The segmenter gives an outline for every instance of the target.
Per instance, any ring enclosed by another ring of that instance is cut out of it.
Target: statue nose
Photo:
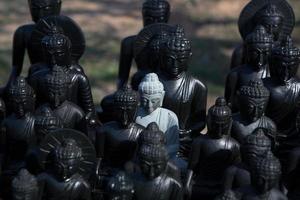
[[[154,168],[152,167],[151,166],[150,171],[149,173],[150,177],[154,177]]]

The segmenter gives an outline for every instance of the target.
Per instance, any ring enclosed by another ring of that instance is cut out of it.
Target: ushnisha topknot
[[[168,1],[164,0],[146,0],[143,4],[142,11],[144,15],[147,14],[155,15],[155,14],[159,15],[163,12],[167,13],[167,15],[170,11],[170,5]]]
[[[191,44],[189,40],[182,35],[185,33],[176,32],[178,33],[174,33],[168,40],[165,45],[166,45],[164,49],[166,53],[167,52],[176,52],[180,58],[187,58],[191,56]]]
[[[238,94],[241,96],[245,96],[253,98],[269,98],[270,94],[270,93],[266,87],[264,87],[263,82],[260,80],[250,80],[248,84],[243,86],[239,89]]]
[[[215,105],[211,107],[208,111],[208,115],[213,119],[218,121],[222,121],[230,119],[232,115],[231,110],[228,106],[227,107],[226,101],[224,97],[218,97],[215,102]]]
[[[142,81],[139,85],[139,86],[138,90],[140,94],[144,94],[149,95],[161,93],[161,94],[164,93],[164,87],[162,83],[160,82],[158,77],[157,74],[153,73],[148,73],[150,74],[146,74],[146,75],[142,80]]]
[[[293,41],[291,37],[292,36],[287,36],[285,40],[284,39],[281,45],[276,47],[272,50],[272,56],[290,57],[295,57],[299,59],[300,59],[300,49],[294,46]]]
[[[137,92],[134,91],[130,86],[126,85],[125,85],[114,94],[114,102],[116,106],[125,105],[137,105],[138,103],[138,96]]]
[[[261,25],[258,25],[253,32],[248,35],[247,34],[246,41],[245,39],[246,44],[254,44],[261,43],[263,44],[268,43],[272,44],[273,42],[273,36],[271,34],[267,33],[266,29]]]
[[[53,25],[50,28],[48,35],[44,36],[42,39],[41,43],[43,48],[45,49],[49,52],[51,52],[57,49],[70,49],[71,47],[71,42],[69,38],[63,34],[63,32],[61,28]]]
[[[55,158],[58,160],[78,159],[81,159],[82,157],[82,151],[80,147],[79,147],[74,139],[65,139],[60,146],[58,146],[55,150]]]
[[[255,18],[259,19],[267,17],[267,18],[274,17],[278,17],[282,19],[284,18],[284,16],[280,11],[275,4],[270,3],[268,4],[262,9],[257,13],[257,17]]]
[[[140,134],[138,138],[138,143],[140,146],[145,145],[166,145],[166,139],[164,134],[161,130],[160,132],[158,125],[154,122],[153,122],[149,124],[146,129],[143,130]]]

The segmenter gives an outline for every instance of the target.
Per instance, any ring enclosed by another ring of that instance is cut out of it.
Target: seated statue
[[[137,141],[139,134],[143,131],[144,127],[136,123],[135,123],[138,106],[139,101],[137,93],[130,88],[125,86],[125,87],[118,90],[114,95],[114,105],[117,112],[116,121],[109,122],[104,124],[97,132],[96,141],[96,145],[97,157],[101,159],[104,164],[112,168],[122,169],[125,163],[130,160],[134,157],[137,146]]]
[[[268,90],[263,86],[263,82],[260,80],[255,80],[248,82],[248,85],[245,85],[240,88],[237,93],[239,105],[239,110],[240,112],[233,115],[233,120],[231,133],[233,138],[235,138],[241,145],[245,137],[253,132],[256,128],[263,128],[268,129],[271,134],[270,137],[275,141],[276,133],[277,132],[275,123],[269,118],[263,115],[267,106],[270,94]]]
[[[16,177],[13,179],[11,187],[12,193],[12,200],[38,200],[40,199],[39,194],[39,186],[36,177],[31,174],[25,169],[21,169]]]
[[[140,102],[141,104],[138,110],[137,114],[136,123],[146,127],[152,122],[156,122],[159,128],[166,136],[166,147],[168,151],[169,155],[171,159],[175,157],[178,151],[179,145],[179,133],[178,120],[176,114],[169,110],[161,107],[162,105],[165,93],[163,84],[159,81],[158,77],[155,73],[151,73],[146,75],[142,81],[139,86]]]
[[[237,163],[227,168],[224,174],[223,182],[224,186],[224,191],[229,190],[235,190],[242,187],[249,185],[251,180],[250,176],[252,164],[257,162],[257,158],[258,160],[269,152],[271,152],[271,148],[272,146],[271,141],[266,135],[267,130],[262,128],[257,128],[250,134],[245,137],[241,146],[241,152],[242,162]]]
[[[42,188],[42,199],[47,200],[60,200],[64,199],[77,200],[91,200],[91,189],[89,184],[81,174],[79,173],[80,169],[80,162],[84,161],[85,156],[83,149],[89,147],[79,146],[77,142],[74,139],[68,138],[62,140],[50,153],[53,158],[51,160],[51,168],[47,171],[43,173],[38,176],[38,180]],[[45,139],[47,140],[47,136]],[[50,136],[51,134],[47,135]]]
[[[228,103],[231,106],[233,114],[238,111],[237,95],[237,91],[243,86],[248,84],[252,80],[262,79],[269,76],[269,70],[268,63],[269,57],[273,43],[273,39],[272,35],[268,34],[263,26],[257,26],[255,30],[250,34],[246,37],[245,44],[247,52],[246,56],[247,60],[247,63],[231,70],[227,76],[226,80],[225,91],[225,97]]]
[[[77,69],[77,65],[73,64],[70,53],[71,47],[71,43],[68,37],[67,37],[60,32],[58,27],[51,27],[52,32],[42,38],[42,45],[46,62],[33,65],[30,70],[28,76],[28,81],[30,85],[34,88],[37,94],[37,101],[38,105],[48,103],[48,87],[46,77],[54,73],[53,70],[58,69],[53,66],[59,66],[69,78],[68,78],[70,82],[68,86],[67,100],[77,105],[82,109],[83,109],[86,115],[89,113],[94,113],[94,107],[90,85],[88,79],[85,74],[81,71]]]
[[[273,49],[271,58],[271,62],[270,67],[271,77],[264,80],[265,87],[270,91],[270,96],[269,103],[266,110],[266,115],[274,121],[277,127],[279,133],[277,137],[279,144],[278,155],[282,163],[283,163],[287,153],[292,149],[298,146],[300,139],[299,135],[296,130],[296,118],[299,106],[300,94],[300,82],[296,76],[300,61],[300,49],[294,46],[292,41],[290,37],[288,37],[282,46],[279,46]]]
[[[188,164],[187,181],[186,179],[185,192],[193,199],[212,199],[222,193],[222,178],[225,172],[228,167],[239,161],[240,152],[239,151],[240,146],[236,140],[230,137],[230,129],[232,121],[231,112],[230,108],[227,106],[224,98],[220,97],[216,99],[216,104],[209,109],[207,119],[207,134],[200,136],[194,140]]]
[[[241,195],[241,200],[287,200],[288,198],[280,191],[276,188],[280,179],[281,173],[281,166],[279,160],[271,153],[267,153],[267,155],[261,158],[254,162],[251,171],[251,185],[240,189],[238,191]]]
[[[142,13],[143,17],[143,21],[144,27],[157,23],[167,23],[169,19],[170,13],[170,6],[167,0],[146,0],[143,4]],[[120,55],[119,66],[118,80],[117,87],[120,88],[127,84],[128,82],[131,66],[132,68],[132,61],[134,57],[134,46],[137,35],[127,37],[122,40],[121,47]],[[136,61],[137,67],[138,69],[136,74],[142,74],[137,76],[141,80],[145,74],[152,72],[147,69],[147,64],[144,59],[139,59],[141,60]],[[137,90],[139,84],[133,85],[133,89]],[[140,81],[132,81],[137,83]]]
[[[199,135],[199,132],[205,128],[207,97],[207,88],[202,82],[187,73],[189,59],[192,54],[190,41],[185,38],[183,31],[177,28],[178,31],[168,38],[164,48],[162,48],[162,64],[160,65],[158,75],[160,80],[164,86],[165,91],[165,95],[163,103],[163,107],[172,111],[177,115],[179,123],[179,130],[180,144],[179,157],[186,161],[188,160],[189,153],[193,138]]]
[[[278,45],[286,34],[291,34],[294,28],[295,19],[295,15],[293,9],[290,4],[286,1],[271,1],[273,2],[265,1],[250,1],[244,8],[240,15],[238,24],[240,33],[244,40],[250,32],[252,32],[255,27],[259,25],[263,26],[269,34],[273,35],[274,41]],[[232,56],[231,63],[231,69],[242,65],[246,63],[246,51],[243,44],[239,44],[235,49]]]
[[[20,75],[22,71],[24,58],[26,49],[28,52],[29,59],[31,64],[37,63],[41,61],[41,59],[30,51],[31,45],[31,35],[35,28],[38,21],[42,18],[49,16],[59,15],[61,8],[61,0],[29,0],[28,2],[32,19],[34,23],[32,23],[20,26],[14,33],[13,41],[12,66],[12,70],[8,81],[6,87],[9,87],[10,83],[16,79]]]
[[[71,82],[71,78],[68,73],[67,74],[61,66],[55,65],[52,69],[44,78],[43,82],[47,90],[46,96],[47,100],[47,103],[40,106],[37,110],[37,112],[45,107],[51,109],[55,116],[58,117],[61,122],[63,127],[66,128],[75,129],[80,131],[85,132],[86,127],[85,120],[85,113],[80,107],[73,103],[67,100],[68,89]]]
[[[135,193],[135,199],[151,200],[155,199],[170,200],[182,200],[182,187],[180,183],[166,173],[166,169],[168,161],[168,154],[167,150],[163,146],[151,145],[144,145],[139,148],[138,153],[138,159],[141,171],[141,173],[136,173],[133,177]]]
[[[131,179],[125,172],[121,171],[120,172],[110,179],[106,192],[108,197],[107,199],[110,200],[133,200],[135,191],[134,190],[134,185],[132,180]]]
[[[4,146],[4,154],[4,162],[1,164],[4,166],[3,170],[8,170],[10,169],[17,172],[20,167],[24,166],[24,161],[27,153],[30,148],[36,146],[36,136],[34,128],[35,119],[34,115],[35,103],[35,94],[32,88],[27,84],[26,80],[22,77],[18,77],[11,85],[8,90],[8,107],[14,112],[8,116],[2,121],[1,128],[1,135],[4,140],[5,137],[5,141],[2,141]]]

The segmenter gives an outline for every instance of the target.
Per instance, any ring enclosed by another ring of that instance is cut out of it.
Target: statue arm
[[[238,78],[238,76],[236,72],[231,71],[228,75],[226,79],[225,89],[225,93],[224,95],[228,105],[229,105],[232,109],[234,105],[234,98],[236,90]]]
[[[189,130],[193,133],[199,134],[199,132],[203,130],[205,128],[206,122],[206,116],[207,96],[207,92],[208,94],[207,88],[204,84],[199,81],[198,80],[195,90],[195,95],[193,99],[192,106],[192,113],[191,124],[189,128]]]
[[[83,110],[84,110],[85,114],[92,113],[93,118],[95,115],[95,111],[93,99],[90,85],[88,79],[84,74],[80,74],[79,79],[78,95],[80,106]]]
[[[169,120],[169,123],[171,123],[171,127],[167,130],[166,138],[167,136],[167,146],[169,154],[171,158],[175,157],[179,149],[179,129],[178,120],[176,116],[174,116],[174,118]]]
[[[134,58],[133,52],[133,48],[135,37],[135,36],[124,38],[121,44],[120,55],[119,67],[118,78],[117,88],[120,89],[123,85],[127,84],[129,77],[130,69],[132,64],[133,56]]]
[[[182,185],[178,182],[174,180],[173,185],[172,192],[171,190],[171,195],[170,199],[179,200],[183,200],[183,190]]]

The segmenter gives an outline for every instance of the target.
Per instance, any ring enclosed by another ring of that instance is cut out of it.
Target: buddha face
[[[79,162],[78,159],[70,159],[64,158],[66,159],[60,159],[56,160],[54,165],[55,171],[56,174],[59,179],[64,180],[68,179],[69,178],[76,173],[77,173],[78,169]]]
[[[246,145],[242,146],[241,151],[243,160],[246,164],[250,166],[252,164],[256,162],[258,161],[256,160],[260,158],[264,155],[269,151],[271,151],[271,146],[260,146],[256,145],[252,144],[254,145]]]
[[[170,12],[168,8],[158,8],[160,7],[155,8],[151,8],[143,6],[142,13],[143,18],[143,22],[144,26],[147,26],[156,23],[168,23],[170,14]]]
[[[162,92],[158,92],[160,93],[152,94],[153,95],[142,94],[141,99],[141,105],[144,110],[147,114],[150,114],[158,108],[162,106],[164,95],[166,93]]]
[[[14,96],[13,98],[9,98],[11,99],[10,102],[12,106],[13,111],[16,115],[19,119],[20,118],[24,117],[26,113],[35,111],[34,110],[35,104],[33,99],[29,97],[23,96]]]
[[[48,96],[48,100],[51,105],[56,108],[60,106],[61,104],[67,100],[67,88],[63,88],[59,89],[57,88],[55,89],[50,89],[50,92],[49,90],[47,94]]]
[[[267,64],[268,64],[268,61],[271,50],[271,43],[257,43],[255,44],[251,44],[247,45],[247,55],[248,63],[252,65],[251,66],[258,70],[260,69]]]
[[[126,127],[135,121],[137,109],[137,105],[125,105],[127,103],[124,103],[124,105],[118,105],[116,107],[117,111],[116,109],[117,118],[118,122],[124,127]]]
[[[151,158],[143,157],[145,158],[140,158],[140,164],[141,170],[145,177],[146,177],[151,180],[156,178],[157,177],[165,171],[165,169],[167,162],[165,158],[159,158],[153,159],[155,158]]]
[[[231,127],[232,119],[228,117],[222,119],[222,118],[217,119],[213,117],[210,115],[208,115],[207,124],[208,133],[212,136],[218,138],[222,137],[224,135],[228,134]]]
[[[273,35],[274,36],[274,40],[277,41],[279,38],[281,31],[283,23],[283,21],[281,17],[277,16],[273,16],[269,17],[265,17],[261,19],[261,25],[265,27],[268,33]]]
[[[245,117],[251,121],[249,122],[254,122],[261,118],[263,115],[265,111],[268,101],[268,99],[266,98],[253,98],[244,96],[240,96],[239,100],[240,110],[241,115],[242,115]]]
[[[255,187],[260,193],[264,193],[267,192],[273,188],[276,187],[277,183],[278,183],[278,179],[275,177],[266,177],[266,175],[258,175],[254,174],[256,175],[251,176],[251,180],[253,183]]]
[[[36,24],[41,18],[54,15],[59,15],[61,8],[61,1],[59,0],[28,0],[28,3],[29,5],[32,18],[32,19]]]
[[[188,57],[184,56],[185,55],[180,55],[180,53],[170,52],[168,52],[163,59],[165,59],[164,63],[162,67],[162,71],[168,76],[172,78],[176,78],[183,72],[187,69]]]
[[[276,77],[276,78],[282,82],[286,82],[296,75],[296,74],[298,70],[300,60],[298,58],[290,56],[291,57],[285,56],[273,56],[271,60],[272,60],[272,64],[270,68],[271,70],[271,75]]]

